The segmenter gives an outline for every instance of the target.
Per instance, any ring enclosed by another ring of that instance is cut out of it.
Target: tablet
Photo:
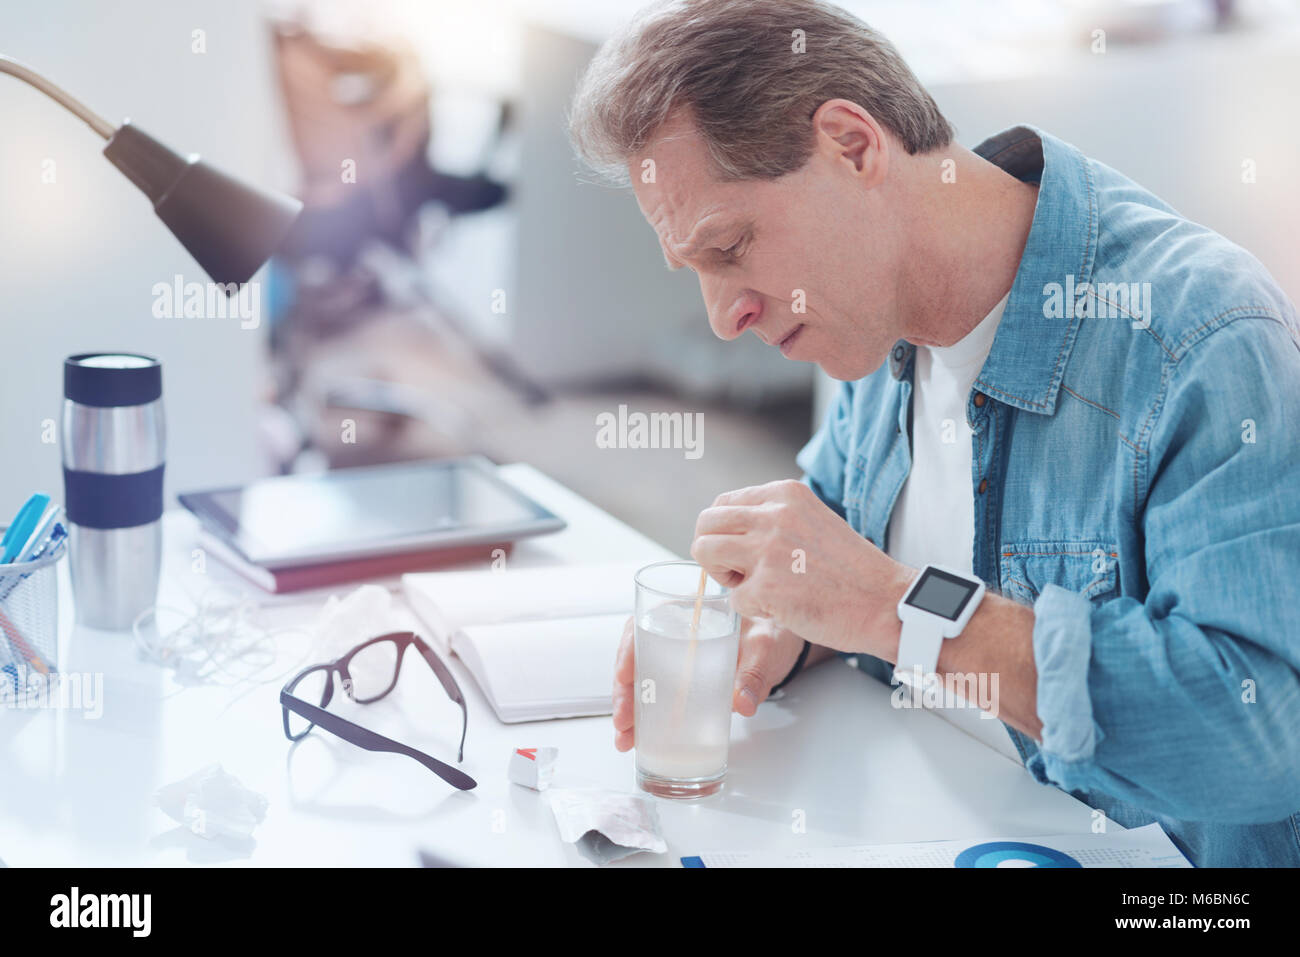
[[[196,515],[205,526],[255,564],[271,569],[467,545],[507,542],[564,529],[564,521],[501,479],[492,463],[479,457],[336,470],[317,474],[269,477],[238,487],[178,494],[180,503]]]

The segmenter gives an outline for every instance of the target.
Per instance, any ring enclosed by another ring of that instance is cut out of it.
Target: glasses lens
[[[328,668],[318,668],[304,674],[290,689],[289,693],[307,703],[323,707],[330,677]],[[304,734],[312,728],[312,722],[291,710],[288,712],[289,734],[296,738]]]
[[[375,700],[390,691],[396,682],[398,662],[398,644],[392,640],[382,640],[365,646],[353,655],[346,666],[353,683],[352,693],[355,700],[362,703]]]

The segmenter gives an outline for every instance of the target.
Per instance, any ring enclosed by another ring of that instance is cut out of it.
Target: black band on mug
[[[163,464],[152,469],[138,473],[112,474],[64,469],[65,505],[67,517],[71,523],[87,528],[106,529],[128,528],[150,523],[159,519],[163,510]]]
[[[161,365],[152,357],[129,353],[87,353],[67,357],[64,367],[64,397],[76,404],[93,407],[118,407],[142,405],[161,399]],[[112,359],[125,359],[127,363],[112,363]]]

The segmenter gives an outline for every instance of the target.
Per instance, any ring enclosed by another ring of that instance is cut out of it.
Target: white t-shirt
[[[887,536],[887,553],[894,559],[915,569],[933,562],[973,576],[974,500],[972,469],[972,431],[965,415],[972,388],[989,354],[1008,297],[1004,296],[986,317],[960,341],[947,347],[917,347],[913,369],[911,467],[891,514]],[[971,735],[1019,762],[1019,754],[1001,722],[982,717],[975,708],[940,709],[937,713]]]

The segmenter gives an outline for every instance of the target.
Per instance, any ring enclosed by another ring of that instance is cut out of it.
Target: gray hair
[[[890,42],[848,12],[819,0],[666,0],[642,10],[630,24],[602,46],[580,81],[569,114],[569,130],[575,150],[588,166],[615,182],[627,182],[627,162],[641,152],[674,111],[685,107],[709,150],[720,179],[778,178],[805,165],[814,143],[810,120],[821,103],[840,97],[864,106],[912,155],[947,146],[954,130]]]

